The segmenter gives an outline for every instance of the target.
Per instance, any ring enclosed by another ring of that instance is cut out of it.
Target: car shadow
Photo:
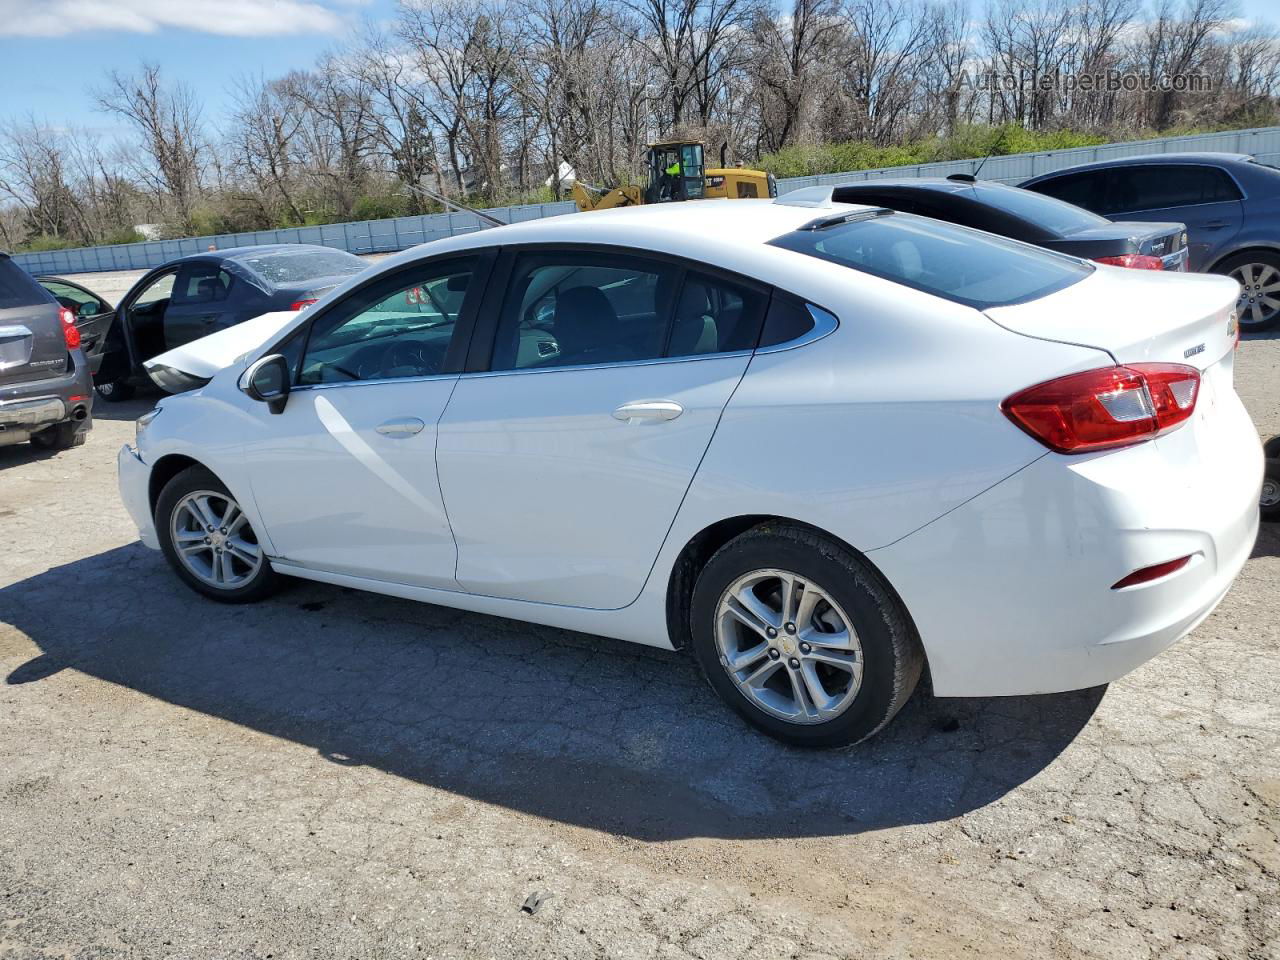
[[[139,389],[135,396],[125,401],[110,402],[96,397],[92,412],[95,420],[112,421],[132,421],[153,408],[166,395],[159,390]]]
[[[684,654],[316,584],[299,583],[258,606],[224,606],[196,596],[176,581],[159,556],[135,543],[63,566],[0,589],[0,610],[43,651],[5,677],[9,685],[34,684],[67,668],[309,747],[336,764],[364,765],[465,796],[562,822],[652,841],[690,837],[769,838],[849,834],[889,826],[949,819],[992,802],[1044,769],[1072,742],[1099,706],[1105,687],[1064,695],[976,700],[940,700],[922,688],[888,729],[866,744],[845,751],[789,749],[754,732],[719,702]],[[66,604],[68,583],[93,603]]]

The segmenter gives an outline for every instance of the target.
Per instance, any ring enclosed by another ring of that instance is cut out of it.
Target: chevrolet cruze
[[[266,315],[157,358],[187,388],[139,420],[137,442],[119,453],[121,495],[142,534],[191,588],[218,601],[257,601],[287,575],[691,652],[726,703],[767,734],[805,746],[850,744],[878,732],[906,702],[926,668],[938,696],[1024,695],[1086,687],[1114,680],[1184,636],[1216,607],[1249,554],[1257,530],[1262,458],[1257,435],[1232,385],[1238,285],[1227,277],[1149,273],[1104,266],[911,214],[832,202],[829,192],[803,191],[775,201],[702,202],[573,215],[452,238],[410,250],[349,281],[305,312]]]

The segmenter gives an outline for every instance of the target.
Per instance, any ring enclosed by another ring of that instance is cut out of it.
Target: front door
[[[438,457],[442,488],[459,551],[457,580],[465,590],[484,595],[603,609],[624,607],[638,597],[731,394],[745,372],[767,302],[767,292],[748,283],[687,271],[676,264],[616,253],[529,253],[514,258],[488,371],[463,374],[441,422]]]
[[[329,306],[281,350],[296,363],[295,386],[281,415],[270,415],[261,404],[245,447],[255,499],[278,557],[310,568],[401,583],[455,589],[456,550],[441,497],[435,463],[438,422],[457,381],[450,350],[466,325],[464,311],[484,279],[476,273],[478,259],[474,256],[423,263],[391,274]]]

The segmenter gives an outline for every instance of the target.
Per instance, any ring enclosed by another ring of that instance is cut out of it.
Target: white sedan
[[[1192,630],[1218,604],[1249,555],[1256,533],[1263,460],[1256,433],[1232,385],[1237,284],[1222,276],[1149,274],[1094,264],[925,218],[835,202],[808,190],[775,201],[693,202],[546,219],[448,239],[410,250],[351,280],[302,313],[269,315],[158,358],[195,389],[167,399],[139,421],[137,442],[119,453],[120,491],[147,545],[162,550],[176,574],[197,592],[220,601],[260,600],[286,575],[692,652],[717,693],[761,731],[800,745],[840,745],[870,737],[896,715],[927,668],[937,696],[1036,694],[1104,684],[1128,672]]]

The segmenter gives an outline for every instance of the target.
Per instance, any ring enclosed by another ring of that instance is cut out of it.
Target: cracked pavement
[[[1105,690],[1001,700],[938,700],[922,689],[885,733],[850,752],[789,750],[752,732],[719,703],[684,655],[315,584],[299,584],[257,607],[222,607],[185,590],[156,554],[141,547],[115,492],[114,454],[151,400],[99,408],[88,444],[58,455],[0,449],[0,958],[109,957],[879,958],[1046,957],[1280,959],[1280,528],[1267,525],[1239,581],[1214,615],[1170,651]],[[1280,339],[1251,339],[1238,353],[1237,383],[1263,435],[1280,432]],[[519,909],[533,891],[552,894],[536,914]]]

